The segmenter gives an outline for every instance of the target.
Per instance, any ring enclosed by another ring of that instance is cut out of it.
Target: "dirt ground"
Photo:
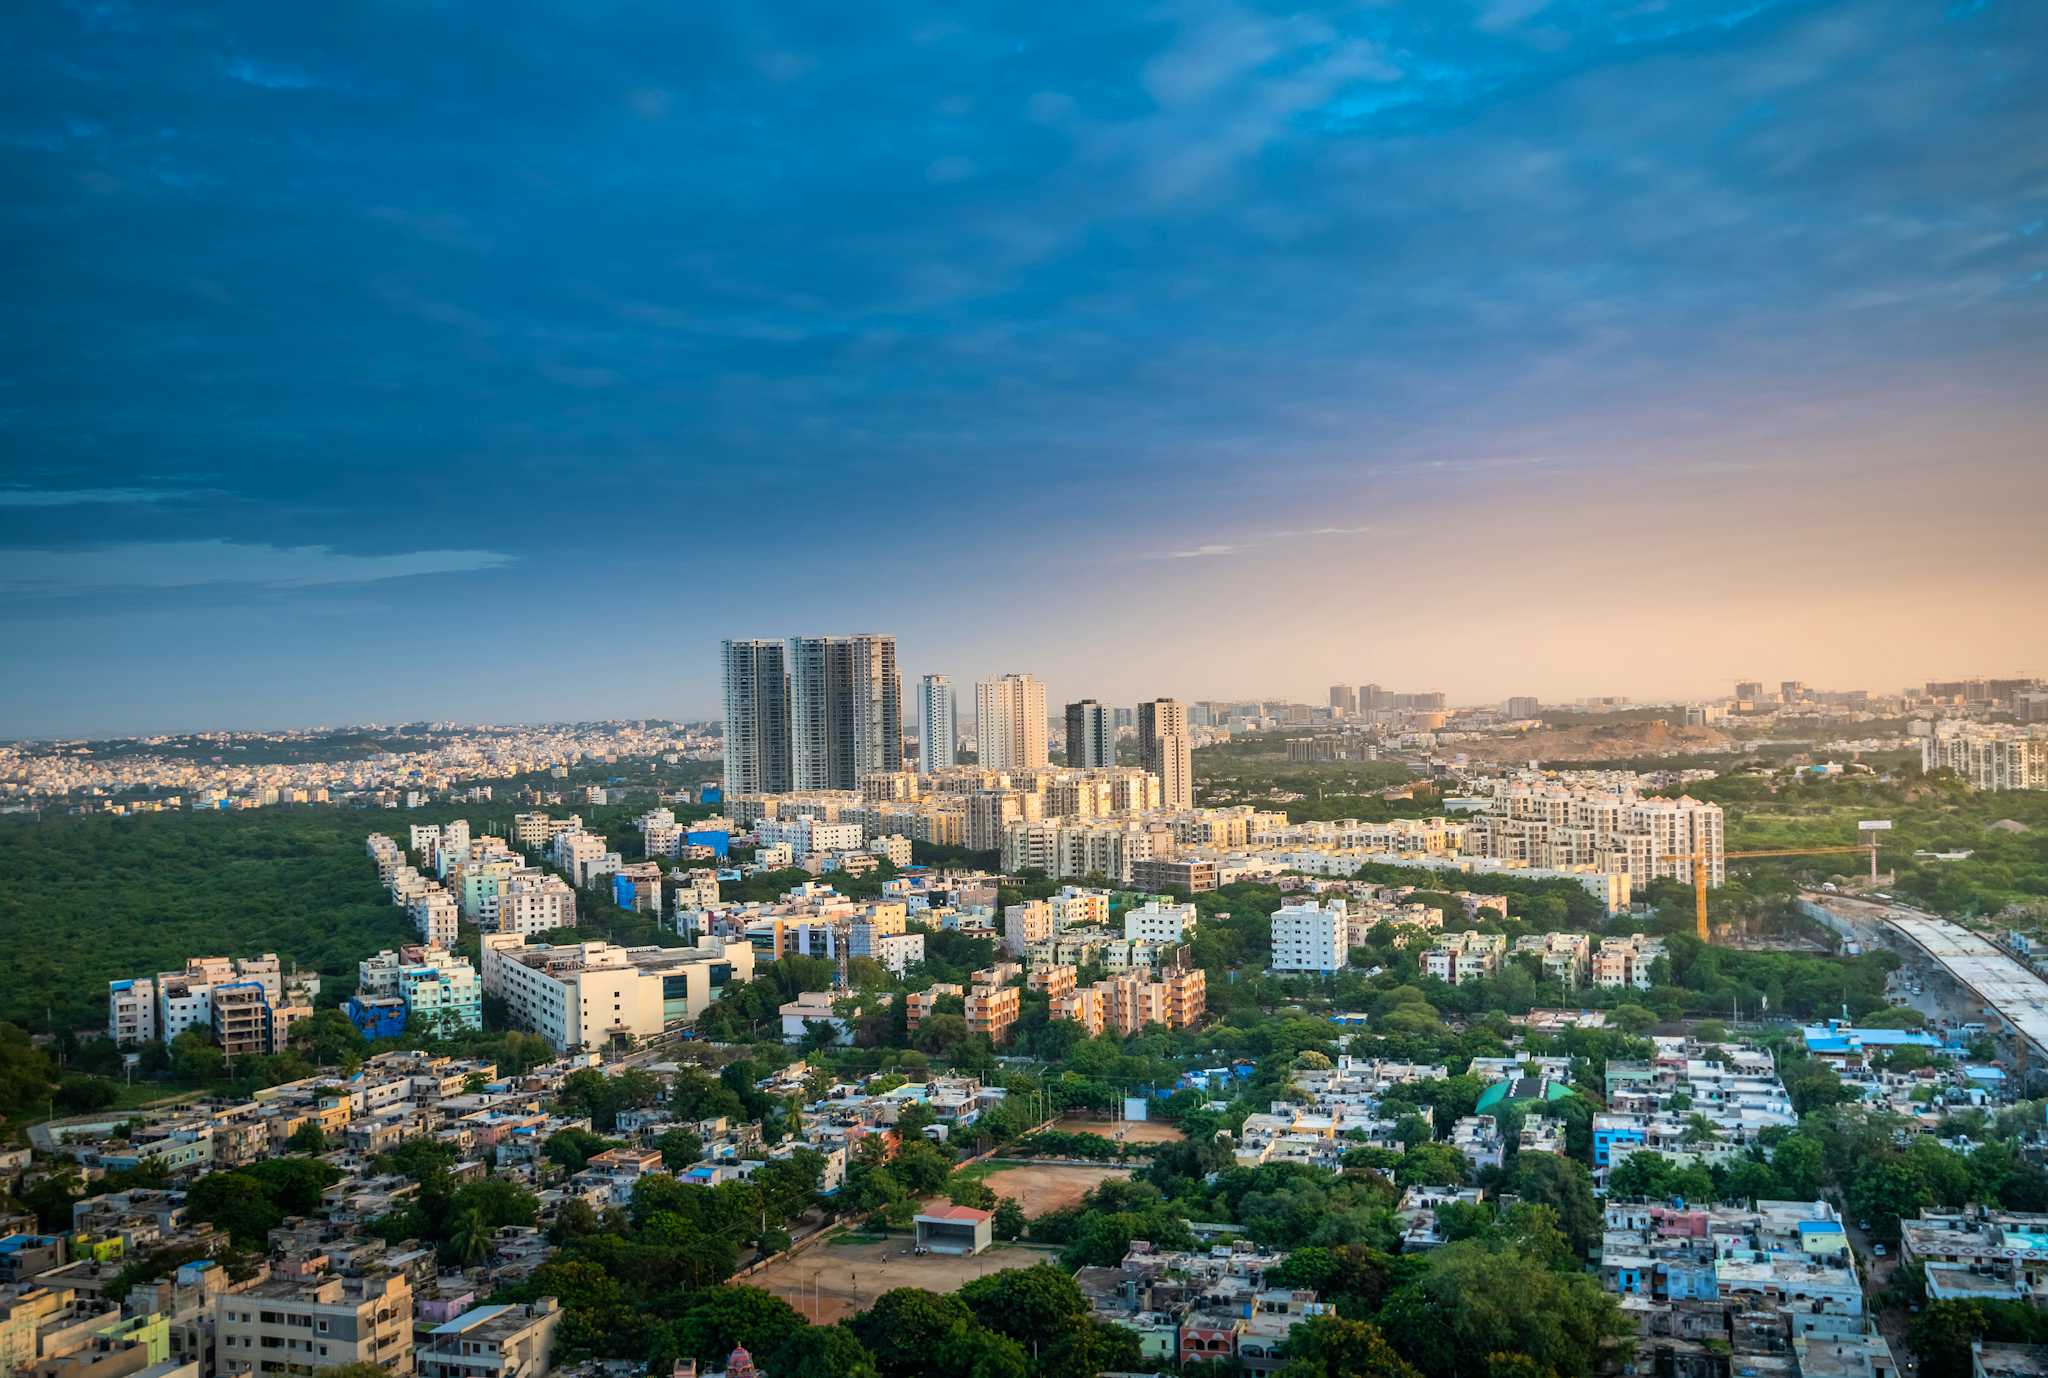
[[[1052,1127],[1056,1132],[1077,1133],[1091,1133],[1114,1138],[1121,1129],[1124,1141],[1134,1143],[1181,1141],[1185,1136],[1176,1126],[1160,1121],[1118,1121],[1071,1116],[1058,1120]]]
[[[907,1236],[893,1236],[887,1243],[818,1245],[744,1279],[745,1285],[759,1287],[783,1298],[809,1319],[828,1324],[868,1307],[883,1293],[898,1287],[911,1286],[941,1293],[950,1292],[979,1277],[1007,1269],[1028,1267],[1050,1255],[1038,1250],[998,1243],[977,1257],[913,1256]]]
[[[1129,1177],[1130,1168],[1115,1166],[1088,1166],[1025,1165],[1000,1168],[987,1174],[982,1181],[998,1195],[1016,1198],[1028,1220],[1075,1203],[1108,1176]]]

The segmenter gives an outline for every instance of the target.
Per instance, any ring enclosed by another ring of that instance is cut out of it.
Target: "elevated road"
[[[1899,905],[1809,893],[1806,898],[1842,918],[1878,923],[1911,943],[2000,1019],[2024,1042],[2023,1057],[2038,1066],[2048,1055],[2048,982],[2005,950],[1979,934],[1956,923]]]

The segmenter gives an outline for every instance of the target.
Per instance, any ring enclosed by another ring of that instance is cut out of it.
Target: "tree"
[[[1521,1250],[1476,1240],[1448,1244],[1430,1253],[1423,1276],[1395,1291],[1379,1314],[1379,1323],[1398,1352],[1430,1378],[1456,1378],[1485,1371],[1489,1354],[1522,1353],[1566,1378],[1584,1378],[1606,1360],[1613,1345],[1634,1334],[1634,1327],[1622,1316],[1616,1300],[1585,1274],[1554,1271]]]
[[[325,1152],[327,1147],[325,1131],[318,1120],[309,1119],[297,1127],[286,1141],[286,1148],[293,1153],[317,1156]]]
[[[1582,1257],[1601,1240],[1604,1230],[1603,1215],[1592,1194],[1590,1175],[1581,1163],[1547,1153],[1518,1154],[1511,1188],[1523,1201],[1549,1207],[1556,1213],[1557,1225],[1576,1252]]]
[[[873,1355],[884,1378],[916,1378],[933,1370],[934,1359],[951,1336],[974,1326],[974,1315],[957,1295],[939,1295],[917,1288],[898,1288],[882,1294],[868,1310],[849,1319],[847,1325]]]
[[[1657,1018],[1653,1011],[1640,1004],[1627,1003],[1618,1006],[1609,1012],[1609,1022],[1630,1036],[1642,1036],[1657,1024]]]
[[[1284,1346],[1286,1361],[1278,1371],[1277,1378],[1420,1378],[1416,1369],[1400,1357],[1377,1326],[1334,1316],[1320,1316],[1302,1322],[1289,1333]]]
[[[765,1371],[769,1378],[879,1378],[879,1371],[872,1353],[845,1327],[835,1326],[806,1326],[794,1332],[766,1361]]]
[[[995,1205],[992,1232],[996,1238],[1008,1241],[1016,1240],[1024,1234],[1027,1226],[1026,1216],[1020,1204],[1015,1198],[1001,1197]]]
[[[890,1165],[890,1170],[910,1193],[922,1195],[939,1191],[944,1187],[951,1170],[951,1161],[946,1153],[926,1139],[902,1144]]]
[[[664,1166],[670,1173],[680,1173],[700,1160],[703,1156],[702,1140],[696,1135],[684,1129],[669,1129],[654,1139],[654,1147],[661,1152]]]
[[[742,1345],[756,1354],[772,1354],[807,1325],[803,1317],[782,1299],[760,1289],[742,1285],[713,1286],[693,1297],[676,1324],[677,1339],[683,1354],[707,1363],[723,1360],[735,1346]]]
[[[479,1262],[488,1254],[493,1240],[494,1232],[484,1211],[480,1206],[473,1205],[460,1213],[456,1218],[450,1245],[456,1257],[466,1266],[472,1266]]]
[[[1933,1194],[1921,1176],[1905,1163],[1897,1161],[1872,1162],[1856,1172],[1848,1184],[1846,1200],[1856,1215],[1871,1222],[1872,1234],[1894,1244],[1900,1239],[1899,1223],[1902,1218],[1917,1218],[1922,1209],[1933,1203]]]
[[[1089,1305],[1070,1274],[1045,1262],[1026,1268],[1005,1270],[971,1281],[957,1293],[982,1325],[1026,1344],[1034,1340],[1055,1336],[1075,1325],[1089,1310]]]
[[[587,1165],[590,1158],[615,1146],[612,1142],[590,1132],[572,1128],[558,1131],[549,1137],[542,1149],[543,1155],[551,1162],[558,1164],[570,1175],[580,1171]]]
[[[1403,1156],[1395,1174],[1396,1183],[1403,1187],[1419,1185],[1455,1186],[1465,1182],[1470,1164],[1462,1153],[1448,1145],[1432,1143],[1421,1143],[1409,1149]]]

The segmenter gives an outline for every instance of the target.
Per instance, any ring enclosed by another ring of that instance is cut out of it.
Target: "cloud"
[[[1267,547],[1291,540],[1321,537],[1363,535],[1372,529],[1367,526],[1327,526],[1321,527],[1273,531],[1231,542],[1214,542],[1183,549],[1160,552],[1146,558],[1178,560],[1213,558],[1231,556]]]
[[[48,508],[87,505],[142,504],[172,501],[197,496],[191,490],[169,490],[120,487],[97,489],[69,489],[65,490],[0,487],[0,508]]]
[[[324,545],[287,547],[219,541],[130,542],[80,550],[23,549],[10,552],[0,579],[0,592],[11,594],[70,594],[125,589],[171,589],[225,586],[283,589],[362,584],[427,575],[475,572],[503,567],[516,561],[514,556],[485,550],[426,550],[383,555],[351,555]]]

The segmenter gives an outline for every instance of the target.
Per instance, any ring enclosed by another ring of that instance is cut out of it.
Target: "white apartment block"
[[[851,955],[872,957],[895,975],[902,976],[910,966],[925,961],[925,935],[921,933],[905,933],[885,934],[874,933],[872,924],[855,923],[851,931]]]
[[[2048,740],[2032,735],[2027,729],[1997,724],[1956,723],[1944,721],[1935,725],[1930,736],[1922,740],[1922,765],[1925,770],[1947,769],[1954,772],[1975,789],[1983,791],[2048,788]]]
[[[1144,906],[1128,910],[1123,914],[1125,939],[1169,944],[1183,942],[1192,936],[1197,920],[1197,912],[1194,904],[1171,904],[1154,896]]]
[[[616,873],[624,863],[620,853],[608,850],[605,839],[597,835],[579,831],[559,833],[549,846],[555,865],[567,874],[572,884],[580,888],[587,888],[602,877]]]
[[[620,1036],[636,1042],[694,1020],[730,985],[752,979],[755,953],[749,944],[705,937],[694,948],[623,947],[597,942],[552,947],[529,944],[514,934],[485,934],[482,940],[484,992],[506,1000],[513,1018],[563,1051],[602,1047]]]
[[[1341,898],[1330,898],[1325,905],[1309,899],[1284,906],[1271,916],[1271,969],[1277,972],[1335,972],[1347,967],[1349,945],[1347,903]]]
[[[762,819],[754,828],[757,845],[788,844],[797,856],[828,852],[860,850],[863,843],[863,830],[858,823],[829,822],[809,817]]]
[[[1508,944],[1505,935],[1466,931],[1440,937],[1432,948],[1423,955],[1422,968],[1425,973],[1453,986],[1495,975]]]
[[[537,934],[577,926],[576,892],[561,877],[535,870],[508,878],[500,892],[487,903],[478,923],[485,931],[523,934]]]
[[[708,868],[694,868],[675,880],[673,910],[710,908],[721,902],[720,884],[716,871]]]
[[[911,839],[898,833],[872,837],[867,844],[867,851],[885,859],[898,868],[906,867],[912,864],[913,846]]]
[[[148,978],[134,978],[109,982],[109,997],[108,1038],[117,1044],[125,1044],[152,1041],[157,1038],[155,982]]]
[[[1030,900],[1007,906],[1004,911],[1004,948],[1011,956],[1021,956],[1034,945],[1050,939],[1055,931],[1051,906],[1046,900]]]

